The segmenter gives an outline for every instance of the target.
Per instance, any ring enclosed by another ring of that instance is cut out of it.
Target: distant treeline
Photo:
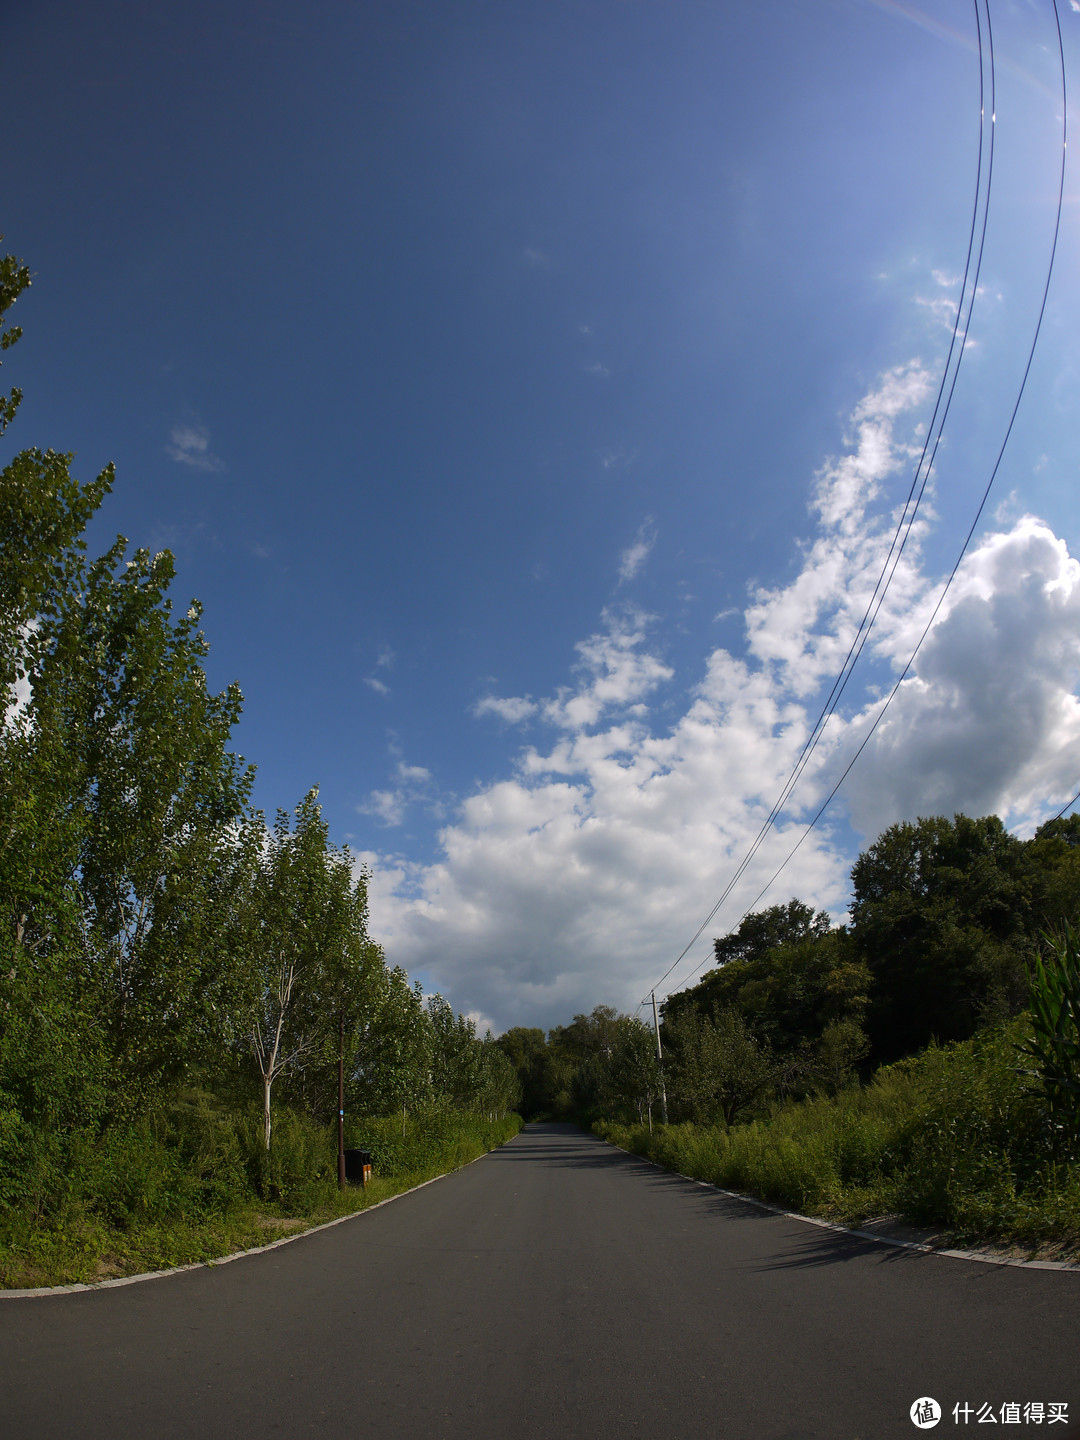
[[[348,1115],[408,1115],[443,1108],[501,1117],[517,1101],[517,1077],[500,1050],[438,996],[425,999],[369,937],[366,877],[329,838],[314,789],[268,824],[250,802],[254,769],[228,748],[242,700],[236,685],[216,695],[207,688],[198,602],[176,612],[169,594],[174,565],[168,552],[129,551],[122,537],[100,558],[89,560],[83,531],[113,485],[112,467],[86,485],[71,476],[70,456],[31,448],[16,455],[0,474],[0,771],[0,1208],[46,1218],[93,1181],[104,1195],[119,1169],[133,1176],[136,1153],[180,1154],[213,1205],[237,1189],[236,1156],[204,1140],[243,1115],[257,1149],[270,1156],[279,1111],[318,1126],[337,1116],[339,1064],[343,1067]],[[25,265],[0,256],[0,318],[30,281]],[[253,1150],[245,1162],[257,1189],[274,1171]],[[13,419],[21,396],[0,396],[0,434]],[[189,1145],[194,1112],[206,1122],[198,1146]],[[0,338],[5,352],[20,332],[9,327]]]
[[[663,1073],[657,1063],[651,1026],[603,1007],[549,1032],[515,1027],[498,1041],[519,1072],[525,1115],[560,1114],[642,1123],[659,1116],[663,1088],[670,1120],[728,1124],[764,1113],[779,1100],[837,1092],[879,1066],[919,1052],[931,1042],[961,1041],[1022,1013],[1028,1004],[1029,974],[1047,934],[1080,915],[1080,815],[1051,821],[1026,842],[1010,834],[996,816],[977,818],[956,815],[893,825],[860,855],[853,869],[850,924],[841,926],[797,899],[748,915],[735,931],[714,941],[715,965],[692,987],[669,996],[662,1008]]]

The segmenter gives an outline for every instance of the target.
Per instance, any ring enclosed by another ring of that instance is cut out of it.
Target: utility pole
[[[339,1053],[338,1076],[338,1177],[339,1189],[344,1190],[346,1185],[344,1142],[344,1051],[345,1019],[344,1008],[339,1013]]]
[[[651,992],[657,1062],[660,1068],[662,1122],[666,1125],[668,1121],[666,1087],[664,1082],[662,1052],[655,992]]]

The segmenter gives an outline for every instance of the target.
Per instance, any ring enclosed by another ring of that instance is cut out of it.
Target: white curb
[[[700,1186],[786,1218],[854,1237],[865,1238],[878,1243],[934,1255],[968,1260],[995,1265],[1044,1270],[1080,1272],[1080,1264],[1050,1261],[1032,1261],[989,1255],[977,1251],[939,1248],[923,1243],[902,1240],[792,1212],[744,1193],[734,1192],[679,1172],[673,1172],[658,1162],[617,1145],[612,1141],[606,1141],[609,1145],[668,1173]]]
[[[79,1282],[60,1286],[0,1290],[0,1301],[9,1298],[32,1298],[114,1288],[177,1275],[202,1268],[214,1268],[248,1256],[262,1254],[324,1230],[358,1218],[461,1170],[493,1153],[489,1151],[469,1162],[371,1205],[324,1223],[304,1229],[261,1246],[237,1252],[215,1259],[89,1283]]]

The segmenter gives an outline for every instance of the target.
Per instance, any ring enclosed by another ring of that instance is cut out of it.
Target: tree
[[[299,1068],[316,1057],[320,1043],[337,1018],[324,1003],[347,944],[357,905],[348,857],[328,846],[328,833],[314,787],[297,806],[292,816],[279,810],[272,831],[265,835],[256,859],[243,939],[249,972],[249,1041],[262,1080],[265,1147],[271,1148],[271,1087],[281,1074]]]
[[[31,285],[31,274],[28,267],[13,255],[2,255],[0,259],[0,321],[25,289]],[[14,388],[5,396],[0,395],[0,436],[14,417],[22,398],[21,390]],[[0,352],[5,352],[18,341],[22,333],[21,327],[13,326],[5,329],[0,326]],[[4,237],[0,234],[0,243]]]
[[[671,1092],[677,1108],[688,1118],[696,1122],[714,1123],[718,1120],[730,1127],[756,1105],[773,1084],[775,1069],[770,1049],[757,1042],[739,1011],[729,1007],[708,1017],[689,1007],[671,1020],[667,1026],[669,1050],[672,1060]]]
[[[475,1042],[479,1050],[479,1060],[477,1074],[477,1086],[473,1099],[473,1105],[484,1114],[490,1114],[493,1118],[504,1115],[518,1107],[521,1101],[521,1085],[516,1070],[488,1031],[483,1041]]]
[[[1026,959],[1032,952],[1037,925],[1036,888],[1032,855],[1024,843],[1008,833],[996,815],[975,819],[957,814],[952,820],[937,816],[890,826],[853,866],[852,939],[873,980],[867,1026],[876,1060],[891,1060],[925,1047],[933,1037],[943,1042],[967,1038],[984,1022],[1018,1012],[1026,992]]]
[[[124,544],[120,542],[91,568],[80,614],[81,651],[69,726],[83,762],[85,828],[79,868],[88,939],[110,995],[113,1021],[125,1052],[139,1050],[155,1065],[170,1064],[189,1020],[198,1012],[203,984],[202,947],[188,948],[188,918],[203,902],[207,886],[235,832],[250,790],[253,772],[227,749],[229,734],[240,715],[241,697],[236,684],[217,696],[208,690],[203,663],[208,647],[199,626],[201,610],[196,601],[174,622],[166,593],[174,573],[171,555],[140,550],[116,574]]]
[[[532,1119],[549,1112],[552,1108],[549,1084],[548,1045],[545,1033],[541,1028],[516,1026],[506,1031],[494,1042],[513,1067],[517,1076],[521,1109],[526,1119]]]
[[[354,1091],[358,1108],[367,1113],[384,1114],[401,1109],[403,1134],[408,1113],[429,1101],[432,1095],[431,1073],[433,1041],[432,1027],[419,982],[412,986],[404,970],[396,966],[387,973],[381,1008],[364,1044],[354,1076]]]
[[[576,1071],[573,1090],[578,1112],[585,1115],[601,1114],[611,1119],[635,1120],[642,1125],[647,1119],[651,1131],[653,1107],[662,1091],[662,1077],[652,1029],[633,1017],[622,1015],[617,1018],[611,1045],[592,1051]]]
[[[785,904],[779,904],[745,916],[735,931],[713,941],[717,965],[722,966],[737,960],[750,961],[762,958],[770,951],[778,947],[820,937],[829,931],[831,922],[827,912],[814,912],[812,908],[795,897]]]

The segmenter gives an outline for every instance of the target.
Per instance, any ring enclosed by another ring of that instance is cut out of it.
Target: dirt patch
[[[118,1277],[127,1274],[129,1267],[122,1262],[118,1257],[107,1255],[96,1259],[90,1278],[90,1282],[95,1282]]]
[[[886,1239],[938,1249],[960,1250],[994,1260],[1048,1261],[1080,1267],[1080,1240],[1075,1237],[1030,1243],[981,1241],[965,1241],[938,1228],[913,1226],[892,1214],[866,1220],[850,1228]]]

